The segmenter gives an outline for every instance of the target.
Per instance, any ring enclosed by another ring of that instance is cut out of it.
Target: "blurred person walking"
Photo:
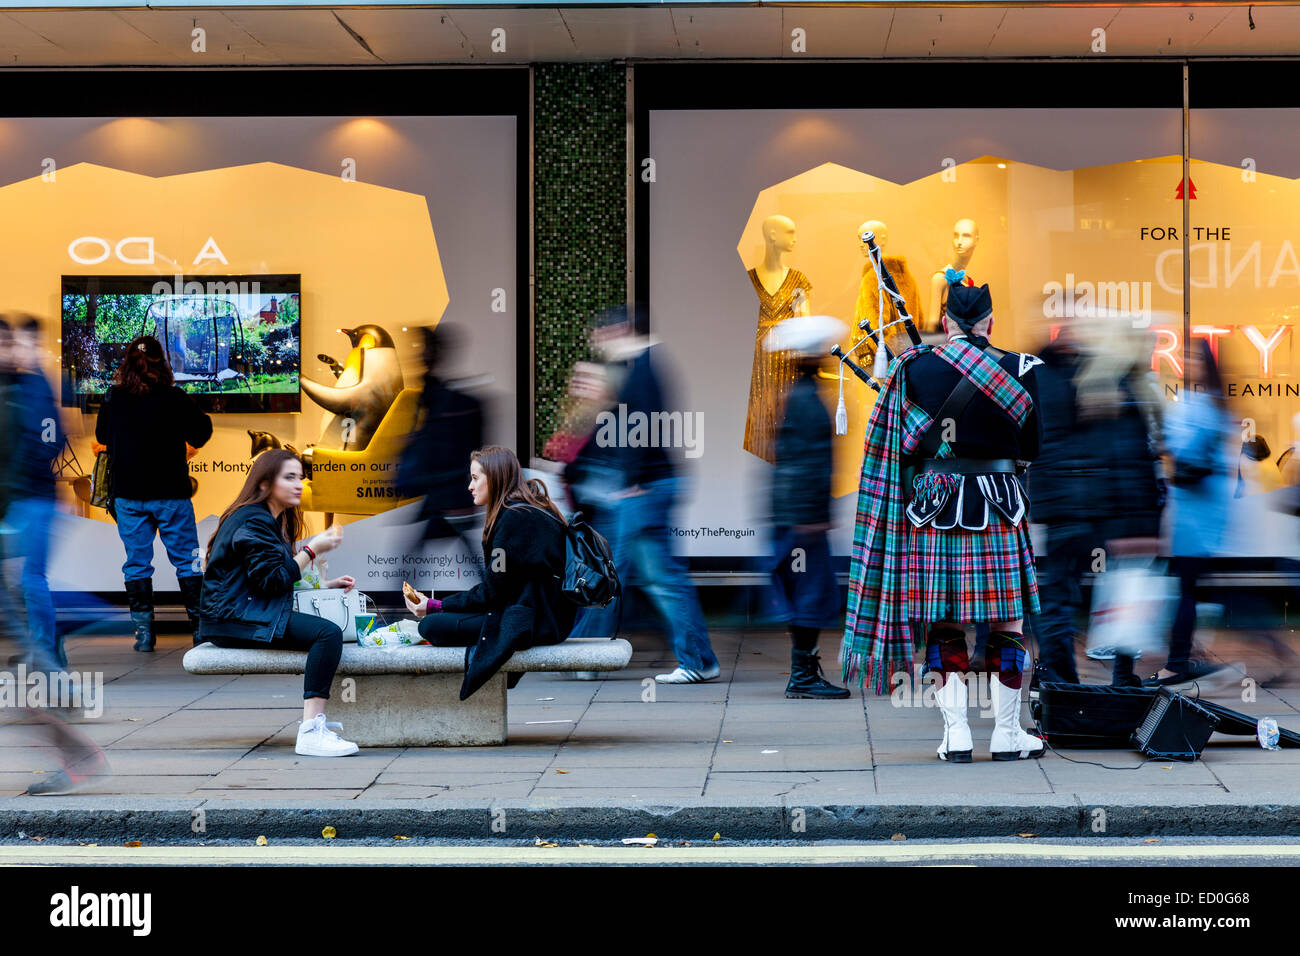
[[[51,465],[62,447],[63,436],[51,388],[40,369],[39,322],[31,316],[13,315],[0,318],[0,433],[9,437],[8,454],[0,458],[0,624],[24,648],[20,662],[29,670],[51,675],[65,670],[68,663],[57,638],[55,610],[45,573],[54,513],[54,482]],[[50,695],[47,706],[22,708],[36,742],[56,752],[60,769],[45,775],[26,789],[29,795],[62,794],[80,789],[109,774],[108,760],[102,749],[59,714],[68,703]],[[51,681],[47,688],[74,686],[65,680],[56,685]],[[11,576],[6,572],[21,563],[21,573]]]
[[[1123,553],[1154,555],[1159,549],[1160,518],[1165,492],[1162,475],[1162,405],[1156,380],[1150,370],[1150,346],[1145,333],[1123,317],[1102,316],[1076,319],[1039,353],[1044,365],[1036,370],[1043,437],[1040,453],[1029,473],[1031,520],[1046,527],[1046,552],[1038,557],[1041,612],[1031,619],[1039,651],[1038,680],[1078,683],[1075,650],[1076,617],[1087,612],[1080,580],[1087,571],[1099,572]],[[1097,659],[1114,658],[1114,648],[1089,651]]]
[[[717,679],[722,671],[712,648],[700,603],[684,560],[672,550],[670,521],[682,491],[683,480],[679,473],[682,450],[671,441],[632,441],[612,427],[615,421],[655,423],[674,420],[683,425],[690,412],[670,412],[665,385],[664,360],[658,345],[646,334],[643,311],[616,307],[599,316],[593,334],[593,345],[611,367],[618,381],[616,411],[597,430],[595,439],[612,492],[610,496],[613,534],[608,536],[622,585],[638,585],[654,604],[665,625],[678,666],[669,673],[655,675],[656,682],[672,684],[701,683]],[[618,626],[620,598],[604,609],[584,608],[579,613],[571,637],[612,636]]]
[[[194,491],[187,464],[189,457],[212,436],[212,421],[175,382],[161,343],[151,335],[132,339],[116,374],[114,385],[107,390],[96,423],[96,440],[106,447],[111,461],[111,493],[119,534],[126,552],[123,574],[135,637],[134,649],[145,653],[154,651],[153,551],[155,536],[160,536],[175,571],[192,632],[197,640],[198,613],[202,582],[197,531],[191,497]]]
[[[790,632],[792,644],[791,673],[785,692],[786,698],[841,699],[851,696],[849,691],[824,680],[817,642],[821,628],[832,624],[842,604],[832,564],[828,536],[831,527],[832,419],[819,395],[816,378],[831,345],[844,338],[849,330],[842,322],[826,316],[799,316],[783,320],[768,333],[764,346],[768,352],[781,351],[791,355],[797,377],[784,396],[782,414],[774,445],[774,464],[770,501],[770,521],[772,529],[772,580]]]
[[[1197,587],[1213,556],[1223,551],[1240,447],[1239,427],[1229,411],[1219,370],[1208,342],[1199,338],[1190,349],[1184,387],[1166,415],[1166,441],[1173,468],[1170,494],[1171,520],[1170,571],[1180,579],[1179,598],[1170,634],[1168,659],[1162,671],[1140,683],[1176,687],[1219,677],[1227,669],[1193,656]],[[1138,685],[1131,657],[1116,656],[1113,683],[1120,685]]]
[[[4,379],[2,422],[8,452],[0,469],[0,509],[4,521],[3,548],[7,562],[21,560],[22,568],[19,580],[26,617],[26,629],[16,628],[23,645],[27,667],[43,671],[61,670],[67,662],[57,635],[55,609],[46,574],[55,514],[55,483],[51,465],[62,449],[64,434],[51,388],[40,367],[40,322],[32,316],[13,315],[0,320],[0,333],[7,343],[0,356]]]
[[[339,736],[340,724],[326,720],[325,705],[342,654],[342,630],[331,621],[293,610],[293,585],[314,560],[341,544],[344,528],[337,524],[297,547],[305,529],[300,508],[303,486],[302,460],[286,449],[270,449],[257,457],[238,496],[223,514],[209,545],[202,589],[198,640],[229,648],[271,648],[306,652],[303,716],[294,749],[298,755],[331,757],[356,754],[358,745]],[[324,582],[324,587],[352,590],[356,580],[346,575]]]
[[[464,343],[460,329],[444,321],[433,327],[423,327],[423,360],[426,369],[421,396],[421,415],[419,427],[411,436],[400,460],[397,478],[398,493],[403,497],[423,497],[416,521],[424,523],[412,550],[420,551],[427,541],[454,538],[463,540],[472,555],[474,549],[464,535],[465,528],[475,520],[474,504],[465,484],[465,463],[475,450],[483,446],[484,416],[482,401],[451,384],[445,376]]]

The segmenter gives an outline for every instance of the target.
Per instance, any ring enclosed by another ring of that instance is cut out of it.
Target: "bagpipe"
[[[878,295],[878,315],[884,319],[884,298],[888,296],[899,317],[889,322],[882,321],[880,329],[873,329],[869,318],[862,319],[857,325],[867,334],[847,353],[837,344],[830,349],[830,354],[840,360],[841,367],[846,366],[862,381],[878,393],[882,389],[881,380],[887,376],[889,362],[895,357],[886,344],[884,334],[887,329],[902,323],[913,347],[922,344],[922,338],[907,310],[905,299],[899,290],[895,280],[884,265],[881,251],[871,230],[860,234],[877,277]],[[872,372],[868,372],[848,356],[872,337],[876,342],[876,353]],[[836,429],[838,434],[846,434],[847,427],[841,374],[841,394],[836,416]]]

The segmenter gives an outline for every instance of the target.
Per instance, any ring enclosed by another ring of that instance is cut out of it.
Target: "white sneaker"
[[[712,668],[701,671],[679,667],[670,673],[655,675],[655,681],[659,683],[672,684],[686,684],[701,683],[716,680],[720,675],[720,665],[715,664]]]
[[[300,722],[295,750],[298,755],[326,757],[340,757],[356,754],[359,749],[358,744],[343,739],[333,728],[343,729],[339,722],[327,722],[323,713],[308,721]]]

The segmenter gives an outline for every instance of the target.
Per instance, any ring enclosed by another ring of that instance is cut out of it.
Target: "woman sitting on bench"
[[[512,451],[501,446],[487,446],[471,454],[469,488],[475,505],[486,509],[482,546],[484,560],[483,581],[468,590],[454,592],[439,600],[403,589],[407,607],[420,621],[420,635],[436,646],[470,646],[460,698],[464,700],[485,684],[517,650],[563,642],[571,631],[576,607],[560,593],[559,580],[565,569],[567,522],[549,497],[545,484],[537,479],[524,480],[520,463]]]
[[[332,622],[293,610],[293,587],[312,560],[337,547],[342,541],[342,526],[333,526],[294,550],[304,528],[299,506],[303,488],[303,468],[298,456],[286,449],[270,449],[256,458],[241,492],[223,515],[209,544],[201,598],[199,638],[225,648],[277,648],[306,651],[303,718],[298,731],[295,753],[307,756],[345,756],[357,753],[358,744],[342,739],[333,728],[342,729],[340,724],[328,722],[323,711],[342,652],[342,631]],[[325,582],[325,587],[351,589],[356,582],[348,575]]]

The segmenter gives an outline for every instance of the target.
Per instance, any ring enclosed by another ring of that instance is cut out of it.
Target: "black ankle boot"
[[[202,576],[191,576],[179,579],[179,586],[193,637],[193,645],[197,646],[201,641],[199,634],[199,625],[200,603],[203,580]]]
[[[142,652],[153,652],[155,647],[152,581],[146,578],[127,581],[125,583],[132,624],[134,629],[135,637],[134,650]]]
[[[792,648],[791,676],[784,695],[788,698],[836,699],[848,698],[851,694],[847,689],[834,686],[823,678],[819,656],[816,650],[804,651]]]

